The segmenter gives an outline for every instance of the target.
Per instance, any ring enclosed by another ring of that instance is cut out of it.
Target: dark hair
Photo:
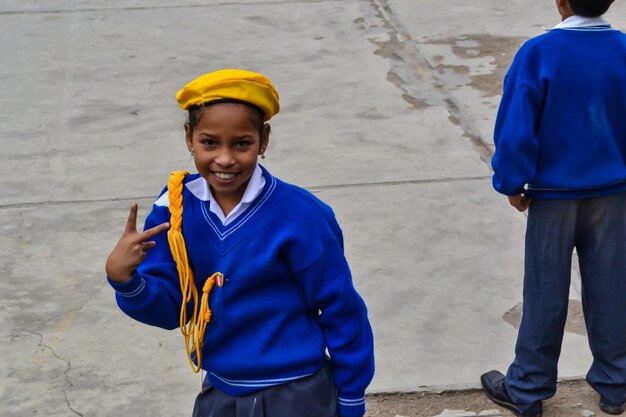
[[[587,17],[598,17],[606,13],[614,0],[569,0],[570,6],[575,15]]]
[[[260,140],[263,138],[264,130],[264,112],[258,107],[250,103],[244,101],[232,99],[221,99],[208,102],[201,105],[190,106],[188,109],[189,134],[192,135],[194,130],[197,125],[200,115],[201,109],[215,104],[226,103],[230,103],[241,104],[245,106],[251,118],[259,133]]]

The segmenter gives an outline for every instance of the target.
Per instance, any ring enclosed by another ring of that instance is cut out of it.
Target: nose
[[[221,149],[219,155],[215,158],[215,162],[220,165],[225,167],[233,165],[235,161],[230,151],[226,148],[227,149]]]

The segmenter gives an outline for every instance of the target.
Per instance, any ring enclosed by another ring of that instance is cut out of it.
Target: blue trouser
[[[205,379],[201,393],[197,396],[193,411],[192,417],[337,417],[337,394],[330,365],[328,361],[320,370],[313,375],[287,383],[266,388],[241,397],[234,397],[218,390]]]
[[[603,197],[575,200],[534,200],[529,209],[526,235],[523,313],[515,351],[516,356],[507,373],[505,381],[508,392],[514,403],[524,411],[530,411],[539,407],[540,401],[551,397],[556,393],[557,365],[561,349],[567,314],[573,249],[577,249],[582,283],[582,303],[589,343],[594,359],[586,380],[611,405],[621,405],[626,399],[626,192]]]

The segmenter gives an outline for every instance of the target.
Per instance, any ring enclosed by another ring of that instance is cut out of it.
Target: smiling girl
[[[125,231],[107,260],[106,271],[121,310],[138,321],[168,329],[181,327],[193,371],[206,370],[203,386],[194,406],[193,416],[238,417],[359,417],[365,414],[365,390],[374,374],[373,339],[365,305],[355,289],[343,251],[343,235],[331,208],[303,189],[277,179],[256,161],[265,154],[271,128],[266,122],[279,111],[279,96],[271,82],[261,74],[240,70],[223,70],[203,75],[185,86],[177,95],[177,101],[190,117],[184,126],[187,146],[194,160],[198,174],[174,172],[167,187],[154,204],[141,233],[136,230],[137,205],[132,205]]]

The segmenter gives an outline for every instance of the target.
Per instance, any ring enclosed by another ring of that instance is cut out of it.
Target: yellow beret
[[[280,108],[278,93],[269,79],[260,74],[248,71],[236,69],[224,69],[203,75],[190,82],[176,94],[176,99],[182,109],[187,110],[192,106],[205,104],[215,100],[232,99],[250,103],[261,109],[264,113],[264,118],[266,122],[279,112]]]

